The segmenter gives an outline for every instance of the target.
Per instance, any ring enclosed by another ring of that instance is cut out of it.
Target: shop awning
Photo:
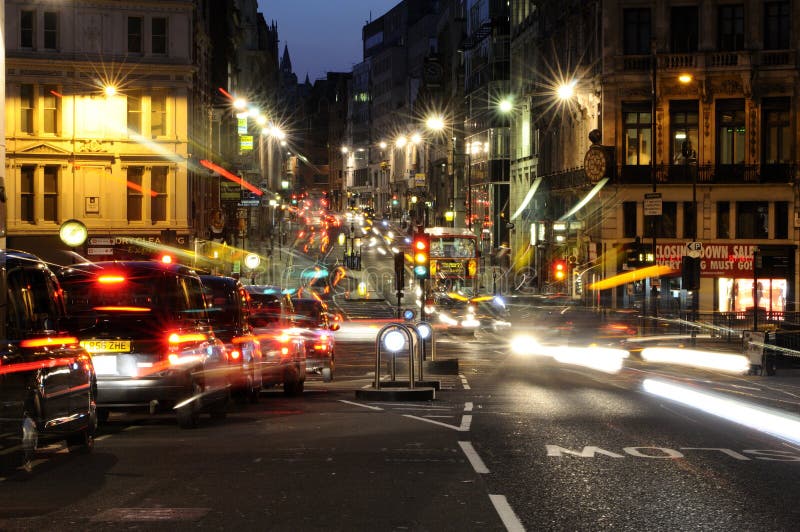
[[[569,211],[565,214],[560,217],[558,221],[564,221],[576,213],[588,203],[603,187],[609,180],[607,177],[600,180],[584,198],[579,202]]]
[[[535,179],[530,188],[519,207],[515,212],[510,218],[512,221],[518,217],[525,209],[528,205],[542,182],[543,178],[540,176]]]

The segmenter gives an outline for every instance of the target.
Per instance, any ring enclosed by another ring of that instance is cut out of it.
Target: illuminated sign
[[[247,123],[247,119],[246,116],[244,117],[237,118],[237,131],[239,135],[246,135],[248,131]]]
[[[245,152],[253,150],[254,143],[252,135],[240,135],[240,152]]]

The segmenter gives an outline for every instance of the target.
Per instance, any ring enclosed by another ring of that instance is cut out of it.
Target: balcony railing
[[[747,68],[754,64],[769,66],[793,66],[795,62],[795,55],[793,50],[781,50],[777,51],[731,51],[696,52],[675,54],[667,53],[659,53],[656,58],[659,72],[700,71],[706,71],[721,70],[733,68]],[[651,72],[652,56],[648,55],[625,55],[617,56],[616,67],[627,72]]]
[[[652,169],[646,165],[623,165],[618,168],[616,184],[651,184],[654,170],[657,184],[690,184],[694,182],[696,175],[697,184],[755,184],[778,183],[794,183],[797,179],[797,165],[793,164],[737,165],[667,165],[661,164]]]

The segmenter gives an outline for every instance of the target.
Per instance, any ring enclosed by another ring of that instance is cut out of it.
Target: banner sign
[[[759,246],[748,244],[723,244],[703,243],[700,255],[702,277],[730,277],[734,278],[753,277],[753,253]],[[685,242],[656,244],[656,260],[659,265],[665,265],[677,270],[681,269],[682,256],[689,253]]]

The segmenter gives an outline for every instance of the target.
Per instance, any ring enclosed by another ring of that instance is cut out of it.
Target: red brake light
[[[20,347],[26,348],[50,346],[56,346],[76,344],[79,342],[76,337],[54,337],[56,338],[47,337],[45,338],[41,338],[27,339],[20,342]]]
[[[207,335],[200,333],[194,333],[184,334],[172,333],[168,338],[168,342],[171,344],[177,344],[194,341],[199,342],[207,340]]]
[[[103,275],[98,277],[98,283],[103,284],[117,284],[122,283],[126,280],[124,277],[117,275]]]
[[[236,360],[238,360],[241,356],[241,352],[240,354],[239,350],[232,350],[230,353],[231,359]]]

